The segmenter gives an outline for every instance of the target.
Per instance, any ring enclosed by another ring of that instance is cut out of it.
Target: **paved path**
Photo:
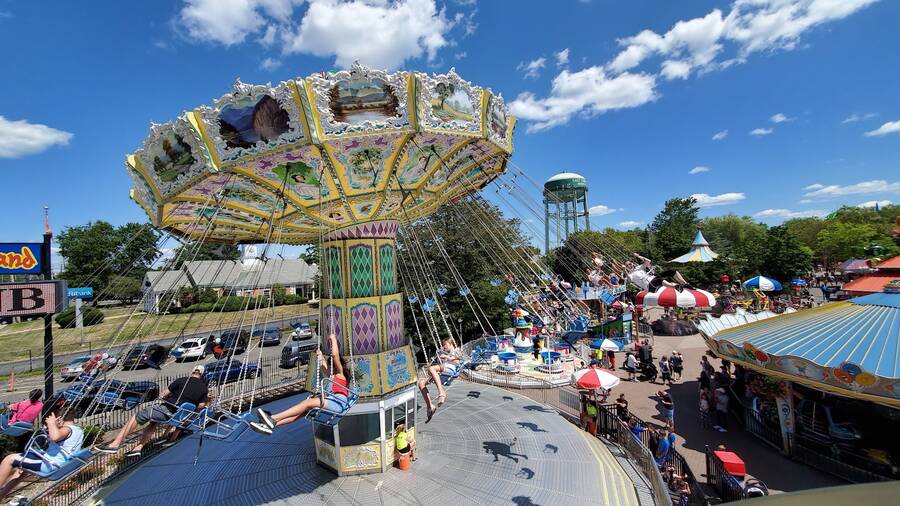
[[[684,377],[669,389],[676,405],[675,420],[678,450],[685,457],[697,477],[705,475],[705,444],[713,447],[723,444],[729,449],[739,454],[745,461],[749,473],[764,482],[773,492],[783,492],[845,484],[846,482],[787,458],[754,436],[743,431],[735,420],[731,420],[731,431],[724,433],[701,428],[699,423],[698,394],[699,387],[697,381],[700,371],[700,357],[707,352],[707,346],[699,334],[684,337],[660,336],[655,337],[654,357],[657,361],[662,356],[678,349],[684,356]],[[622,381],[610,397],[610,401],[624,392],[629,402],[629,409],[641,419],[663,425],[663,421],[652,398],[658,390],[667,389],[661,384]],[[624,354],[618,353],[617,366],[624,362]],[[628,377],[624,370],[618,369],[617,374],[623,379]],[[711,362],[718,370],[719,360],[711,358]]]
[[[612,505],[638,505],[634,489],[621,467],[604,446],[588,440],[583,433],[552,410],[521,396],[493,387],[460,382],[451,387],[448,400],[430,423],[416,426],[419,458],[408,472],[391,469],[387,473],[339,478],[315,463],[310,423],[303,421],[287,426],[268,437],[247,431],[237,442],[227,443],[205,440],[198,464],[192,465],[197,442],[191,437],[153,459],[110,488],[96,495],[105,504],[151,505],[166,504],[190,505],[219,504],[425,504],[438,505],[501,504],[559,506],[607,504]],[[270,408],[278,410],[298,400],[299,396],[271,403]]]

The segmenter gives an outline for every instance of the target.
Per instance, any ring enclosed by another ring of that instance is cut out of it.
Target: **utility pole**
[[[52,314],[45,314],[44,319],[44,394],[46,399],[53,395],[54,387],[53,381],[54,377],[53,341],[52,326],[53,323]],[[42,271],[45,280],[52,280],[51,256],[52,236],[52,231],[49,224],[49,208],[44,205],[45,221],[45,228],[43,236],[43,245],[41,253]]]

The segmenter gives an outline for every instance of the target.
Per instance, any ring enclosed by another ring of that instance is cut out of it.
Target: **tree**
[[[142,284],[143,278],[132,275],[126,276],[114,275],[110,277],[107,292],[107,298],[116,299],[121,301],[125,301],[129,304],[142,296]]]
[[[593,253],[602,253],[610,257],[618,259],[627,258],[632,259],[632,253],[645,251],[644,242],[646,232],[639,230],[622,231],[609,228],[600,231],[579,231],[569,235],[563,245],[552,251],[552,255],[545,257],[548,266],[557,274],[567,281],[581,282],[586,279],[589,271],[594,268],[592,264]]]
[[[176,248],[170,261],[171,265],[167,268],[174,269],[180,269],[184,262],[189,261],[212,260],[239,260],[241,253],[237,246],[232,244],[190,242],[189,242]]]
[[[787,226],[782,225],[770,228],[766,234],[764,257],[765,270],[760,272],[787,283],[794,277],[807,275],[813,268],[814,253],[809,247],[803,244],[792,234]]]
[[[817,244],[821,255],[827,258],[831,265],[852,258],[863,256],[866,248],[878,235],[877,231],[871,225],[849,223],[838,221],[831,221],[817,235]]]
[[[698,209],[696,205],[696,200],[692,198],[674,198],[665,202],[663,211],[658,213],[649,227],[650,237],[650,251],[652,258],[658,262],[664,262],[683,254],[688,251],[695,235],[698,222]]]
[[[65,228],[57,238],[61,255],[66,259],[66,266],[60,277],[68,281],[69,286],[89,286],[94,288],[96,302],[108,296],[106,292],[111,276],[116,275],[142,278],[147,269],[161,254],[155,246],[157,239],[155,232],[146,224],[128,223],[117,228],[105,221],[99,221],[80,226]]]
[[[707,275],[710,282],[715,282],[721,274],[725,273],[737,279],[745,279],[757,275],[764,270],[767,232],[767,228],[765,224],[755,222],[749,217],[741,217],[734,214],[729,214],[724,216],[704,218],[701,223],[701,228],[705,237],[710,244],[711,249],[720,255],[720,260],[712,263],[716,272],[712,272]]]
[[[283,285],[279,284],[274,284],[271,289],[271,296],[275,305],[277,306],[285,304],[287,293],[286,289]]]
[[[826,227],[827,223],[824,219],[814,217],[808,218],[798,218],[785,221],[783,225],[802,243],[813,251],[817,251],[817,239],[818,233]]]

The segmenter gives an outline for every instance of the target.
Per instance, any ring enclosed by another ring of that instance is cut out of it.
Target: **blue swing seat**
[[[204,429],[208,413],[208,409],[198,410],[195,404],[188,402],[182,402],[177,408],[173,416],[164,424],[166,425],[190,432],[196,432]]]
[[[250,411],[240,414],[235,414],[228,411],[223,411],[213,414],[211,410],[208,410],[206,427],[203,431],[203,436],[224,441],[233,441],[238,439],[249,426],[249,419],[254,416]]]
[[[341,401],[332,396],[332,400],[336,401],[340,406],[339,411],[330,411],[323,408],[314,408],[308,411],[305,417],[314,423],[332,427],[338,424],[343,417],[355,403],[359,397],[359,393],[349,387],[346,387],[348,394],[346,402]],[[330,378],[322,380],[322,387],[325,392],[331,392],[333,386],[333,382]],[[328,387],[326,390],[326,383]]]
[[[0,433],[10,437],[18,437],[33,431],[34,429],[34,424],[26,422],[18,421],[11,424],[9,422],[10,418],[8,414],[0,415]]]
[[[40,458],[46,464],[47,470],[43,469],[35,471],[27,470],[26,471],[40,478],[52,481],[57,481],[62,479],[86,465],[92,454],[90,448],[83,448],[68,457],[64,463],[60,464],[48,458],[45,451],[39,441],[48,439],[46,432],[40,432],[31,438],[22,454],[25,455],[34,455]]]
[[[465,367],[468,367],[470,362],[467,360],[462,360],[458,365],[455,372],[444,372],[440,374],[441,382],[443,386],[450,386],[456,378],[458,378]]]

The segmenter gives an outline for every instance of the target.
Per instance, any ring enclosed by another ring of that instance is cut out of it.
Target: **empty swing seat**
[[[323,408],[314,408],[308,411],[305,417],[314,423],[333,427],[338,424],[343,417],[358,399],[359,394],[348,386],[346,388],[348,395],[345,402],[338,397],[331,397],[331,400],[339,404],[340,409],[335,411],[330,411]],[[323,389],[327,383],[328,387],[325,391],[331,393],[333,383],[331,379],[326,379],[322,381]]]
[[[207,422],[206,427],[203,431],[203,436],[219,440],[228,441],[233,441],[239,438],[242,433],[249,427],[249,419],[253,417],[250,411],[240,414],[235,414],[228,411],[222,411],[214,414],[210,411],[207,415]]]

